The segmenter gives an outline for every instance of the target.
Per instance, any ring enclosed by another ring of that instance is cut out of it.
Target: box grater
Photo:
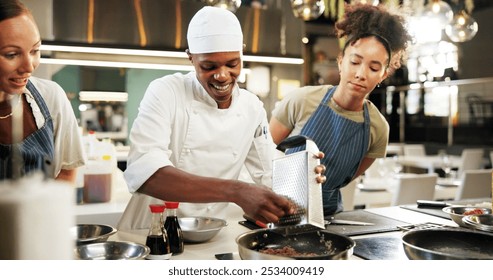
[[[316,181],[317,174],[313,171],[320,163],[318,156],[319,151],[317,145],[312,140],[307,137],[299,135],[287,138],[277,146],[277,149],[283,152],[289,148],[299,147],[304,145],[306,149],[291,154],[285,155],[273,161],[273,180],[272,184],[274,193],[287,197],[297,205],[297,210],[295,214],[289,215],[282,217],[278,223],[269,225],[272,228],[277,228],[284,227],[295,231],[306,230],[310,230],[314,227],[325,229],[324,223],[322,193],[321,184]]]

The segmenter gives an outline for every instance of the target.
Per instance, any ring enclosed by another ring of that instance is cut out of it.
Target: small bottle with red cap
[[[152,204],[149,205],[152,215],[151,219],[151,223],[148,235],[146,241],[146,246],[150,247],[150,252],[146,259],[152,260],[156,260],[169,259],[172,254],[170,248],[169,239],[166,231],[164,228],[163,217],[163,213],[165,209],[165,205],[161,204]]]
[[[184,250],[184,242],[183,233],[178,221],[177,214],[177,209],[179,205],[179,202],[172,202],[166,201],[165,204],[167,213],[165,222],[164,227],[167,232],[169,240],[170,248],[173,255],[181,254]]]

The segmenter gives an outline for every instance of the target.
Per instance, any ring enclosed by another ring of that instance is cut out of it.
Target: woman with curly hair
[[[326,182],[322,185],[323,193],[324,215],[332,215],[343,210],[340,189],[359,176],[378,158],[385,157],[389,134],[389,125],[376,106],[369,101],[367,97],[379,84],[400,67],[402,57],[411,38],[405,27],[405,19],[400,15],[390,13],[385,7],[360,4],[348,6],[344,15],[335,25],[337,37],[346,41],[338,58],[340,81],[338,85],[305,86],[290,93],[274,108],[270,122],[270,130],[275,143],[277,144],[287,137],[295,135],[304,135],[315,141],[321,151],[325,153],[322,163],[326,166]],[[287,153],[296,152],[304,147],[288,149]]]

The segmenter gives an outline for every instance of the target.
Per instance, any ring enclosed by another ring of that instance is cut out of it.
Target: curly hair
[[[389,54],[389,67],[392,72],[399,68],[409,42],[412,38],[405,27],[405,18],[398,14],[392,14],[382,5],[376,6],[365,4],[355,4],[353,5],[346,5],[345,9],[345,13],[342,18],[335,23],[335,30],[337,38],[345,38],[346,40],[343,50],[343,55],[347,46],[353,44],[358,40],[362,38],[373,36],[383,44]]]

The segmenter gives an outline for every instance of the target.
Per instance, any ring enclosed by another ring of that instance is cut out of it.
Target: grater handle
[[[283,152],[287,149],[296,147],[301,146],[306,144],[306,150],[315,154],[316,154],[320,151],[315,143],[315,142],[308,137],[303,135],[295,135],[297,136],[292,136],[285,139],[280,143],[278,144],[277,149]]]

